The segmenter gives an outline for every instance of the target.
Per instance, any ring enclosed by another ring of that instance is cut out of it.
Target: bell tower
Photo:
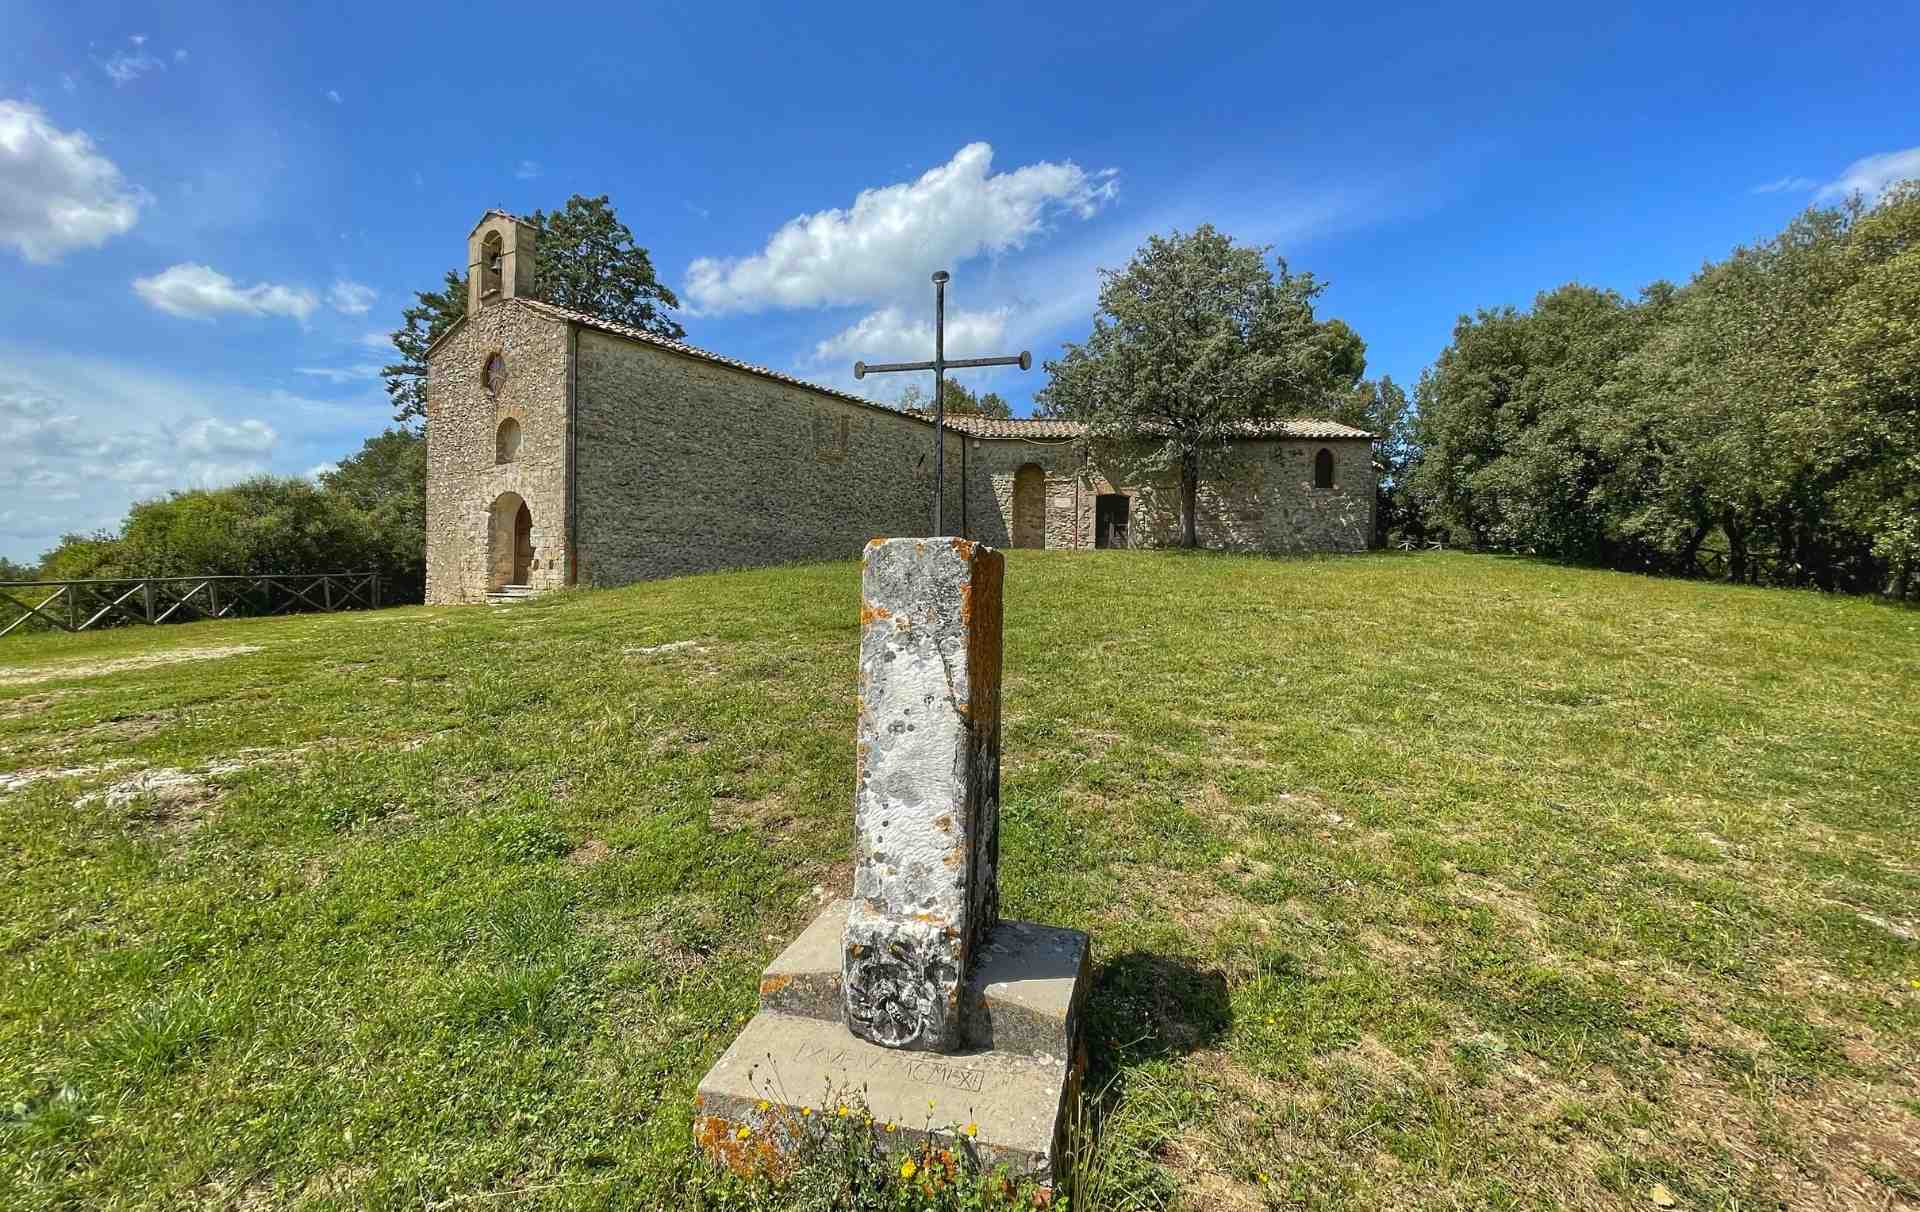
[[[486,212],[469,235],[468,310],[472,314],[489,304],[518,296],[531,296],[534,289],[537,235],[534,226],[497,208]]]

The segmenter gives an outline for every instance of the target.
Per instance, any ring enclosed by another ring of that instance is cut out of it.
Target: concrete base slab
[[[987,1171],[1003,1165],[1012,1175],[1055,1181],[1067,1116],[1086,1067],[1080,1013],[1088,980],[1089,940],[1083,932],[1003,921],[981,951],[965,998],[964,1049],[952,1055],[889,1049],[855,1038],[844,1025],[840,980],[840,936],[848,902],[832,903],[764,972],[760,1011],[702,1081],[697,1098],[695,1137],[711,1155],[741,1171],[777,1165],[809,1117],[835,1113],[842,1102],[859,1102],[875,1119],[877,1140],[889,1148],[906,1148],[935,1138],[974,1153]]]

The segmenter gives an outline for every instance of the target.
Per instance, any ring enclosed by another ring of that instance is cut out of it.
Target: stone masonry
[[[873,536],[925,533],[931,526],[932,425],[925,418],[530,298],[537,255],[531,226],[493,210],[469,234],[470,309],[428,352],[427,600],[433,602],[478,601],[509,583],[540,590],[853,555]],[[1110,510],[1124,497],[1130,546],[1175,543],[1179,534],[1177,481],[1164,475],[1134,482],[1065,421],[992,421],[949,417],[945,518],[956,533],[1001,547],[1094,548],[1103,495]],[[1372,538],[1375,480],[1369,435],[1330,423],[1304,420],[1240,442],[1202,479],[1199,536],[1209,546],[1249,552],[1362,551]],[[1335,470],[1332,487],[1314,487],[1314,457],[1329,450]],[[518,447],[501,436],[508,420],[518,427]]]
[[[998,923],[997,893],[1002,581],[1005,559],[991,548],[964,540],[893,539],[870,542],[863,563],[855,808],[856,849],[853,897],[844,932],[843,971],[847,1023],[854,1035],[882,1046],[944,1052],[957,1048],[961,1032],[960,994],[974,954]]]
[[[863,559],[859,685],[855,732],[855,867],[852,899],[831,904],[763,971],[758,1012],[701,1081],[695,1098],[694,1139],[715,1160],[742,1172],[780,1169],[820,1142],[821,1122],[857,1110],[871,1117],[876,1144],[891,1150],[948,1148],[1048,1185],[1059,1179],[1068,1117],[1085,1071],[1083,1012],[1089,981],[1090,938],[1077,930],[1000,920],[997,876],[1004,558],[994,549],[959,538],[874,539]]]

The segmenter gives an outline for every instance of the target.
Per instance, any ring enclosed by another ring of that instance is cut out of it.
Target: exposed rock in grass
[[[79,778],[107,772],[131,764],[130,759],[116,759],[100,763],[62,768],[44,767],[24,769],[0,774],[0,794],[10,793],[49,779]]]
[[[241,644],[172,649],[139,656],[94,663],[73,662],[55,665],[36,665],[0,672],[0,685],[36,684],[49,681],[106,676],[117,673],[184,662],[211,660],[254,653],[261,650],[261,645]]]
[[[624,648],[623,655],[654,655],[684,651],[703,654],[709,651],[707,647],[694,640],[678,640],[650,646]]]

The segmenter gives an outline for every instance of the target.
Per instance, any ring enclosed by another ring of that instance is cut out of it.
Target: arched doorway
[[[490,508],[489,547],[489,590],[494,591],[508,585],[528,585],[534,553],[530,508],[517,493],[507,492],[498,497]]]
[[[1016,548],[1040,548],[1045,546],[1045,473],[1038,464],[1029,463],[1019,468],[1015,475],[1012,505],[1012,522],[1011,545]]]

